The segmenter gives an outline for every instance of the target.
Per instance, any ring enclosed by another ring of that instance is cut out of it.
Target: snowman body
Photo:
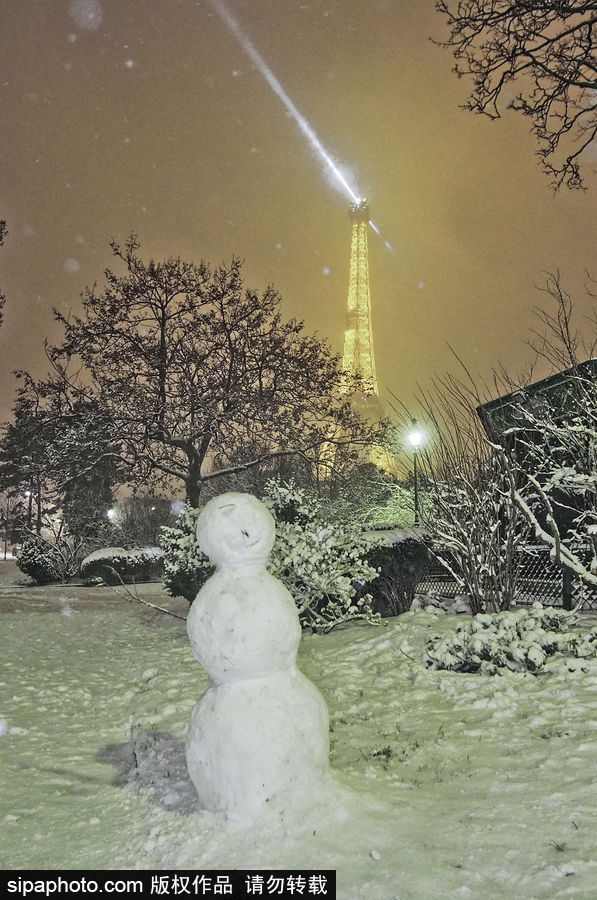
[[[327,773],[329,750],[327,706],[315,686],[296,668],[296,656],[301,634],[295,602],[280,581],[266,572],[265,566],[274,538],[274,522],[266,507],[249,494],[225,494],[207,503],[199,518],[197,529],[200,546],[216,565],[216,572],[200,590],[189,612],[187,628],[193,652],[213,680],[193,711],[187,735],[187,767],[203,807],[212,811],[252,817],[309,789]]]

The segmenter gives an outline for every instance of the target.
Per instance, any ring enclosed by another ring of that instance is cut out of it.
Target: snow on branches
[[[576,613],[544,607],[536,601],[531,607],[491,615],[483,614],[476,616],[473,621],[459,626],[456,631],[442,636],[428,637],[426,651],[426,662],[428,667],[463,672],[477,672],[488,675],[500,674],[505,671],[538,673],[543,668],[550,658],[557,654],[580,658],[597,656],[597,627],[584,631],[574,630],[570,627],[576,623]]]
[[[370,545],[359,528],[327,522],[321,513],[318,500],[293,484],[269,480],[263,499],[276,519],[276,538],[269,562],[269,571],[284,583],[295,600],[303,627],[326,631],[345,621],[358,618],[375,623],[379,617],[372,612],[370,594],[357,598],[357,584],[366,584],[377,576],[377,570],[366,561],[366,553]],[[198,511],[187,506],[174,528],[162,529],[161,544],[165,554],[165,587],[172,594],[185,596],[190,602],[213,570],[199,549],[195,533]]]

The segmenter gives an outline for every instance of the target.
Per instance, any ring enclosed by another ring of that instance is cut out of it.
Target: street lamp
[[[11,512],[10,507],[10,501],[8,496],[6,496],[5,501],[4,529],[4,559],[6,562],[7,556],[8,543],[9,523],[9,517]]]
[[[424,440],[424,433],[418,426],[417,420],[414,417],[411,421],[411,427],[407,434],[407,439],[413,451],[413,465],[414,487],[414,525],[417,526],[420,524],[418,487],[418,449],[422,444]]]

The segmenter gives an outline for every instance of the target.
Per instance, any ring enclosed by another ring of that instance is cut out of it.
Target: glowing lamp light
[[[407,439],[411,447],[416,450],[423,444],[424,440],[424,435],[422,431],[415,426],[407,433]]]
[[[418,450],[424,442],[425,438],[425,433],[419,428],[416,418],[411,419],[411,427],[406,436],[408,442],[412,448],[413,452],[413,468],[414,490],[414,524],[416,528],[420,525],[420,512],[419,501],[418,478]]]

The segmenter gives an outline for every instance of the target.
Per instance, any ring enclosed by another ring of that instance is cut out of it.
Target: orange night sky
[[[0,255],[0,284],[8,299],[2,332],[2,419],[9,414],[14,388],[13,368],[26,367],[39,376],[44,370],[43,338],[59,336],[52,323],[52,306],[76,309],[84,286],[102,281],[104,267],[112,263],[108,242],[138,232],[144,256],[176,255],[217,264],[235,254],[244,258],[247,282],[258,289],[272,282],[284,296],[284,308],[341,350],[351,233],[347,197],[333,185],[301,132],[206,0],[0,0],[2,158],[0,216],[7,219],[9,234]],[[373,217],[396,249],[393,254],[370,232],[370,270],[378,374],[382,399],[390,389],[409,404],[416,386],[453,364],[448,343],[476,370],[484,374],[500,362],[517,372],[531,356],[525,345],[545,271],[558,269],[584,312],[581,289],[595,250],[596,151],[585,159],[586,192],[552,191],[538,164],[528,122],[509,112],[496,124],[461,110],[469,85],[451,74],[452,56],[428,39],[442,37],[444,24],[429,0],[229,0],[229,7],[327,149],[350,173],[370,202]]]

